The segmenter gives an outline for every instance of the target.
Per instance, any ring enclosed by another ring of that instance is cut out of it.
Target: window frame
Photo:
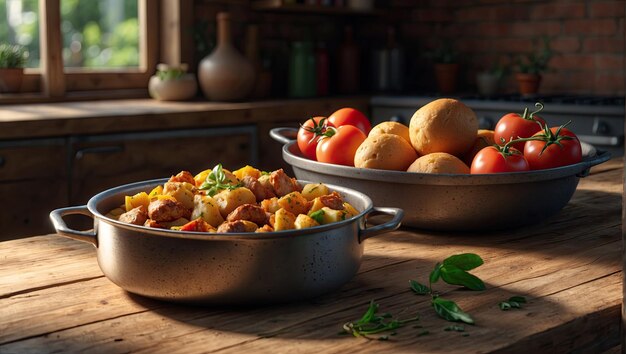
[[[17,96],[30,93],[43,96],[43,98],[61,98],[78,91],[102,91],[120,89],[146,89],[149,80],[156,68],[159,53],[158,42],[159,29],[158,6],[160,1],[148,0],[138,0],[139,44],[140,62],[137,68],[119,68],[102,69],[80,68],[64,68],[62,56],[62,38],[61,27],[60,0],[39,0],[40,55],[40,68],[25,68],[21,91]]]

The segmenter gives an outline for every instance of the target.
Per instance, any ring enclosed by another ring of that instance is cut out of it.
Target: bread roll
[[[369,137],[377,136],[383,134],[393,134],[398,135],[405,139],[409,144],[411,143],[410,138],[409,132],[409,128],[405,125],[401,123],[392,121],[386,121],[380,123],[374,127],[373,127],[368,136]]]
[[[407,172],[432,173],[465,174],[470,174],[470,169],[466,164],[457,157],[447,153],[443,153],[433,153],[422,156],[412,163],[407,170]]]
[[[471,109],[461,102],[454,99],[444,98],[435,100],[427,104],[416,111],[411,119],[409,127],[410,137],[411,143],[419,155],[425,155],[436,152],[445,152],[461,158],[470,149],[475,140],[478,127],[478,120],[475,114]]]
[[[398,135],[392,134],[381,134],[372,137],[368,137],[359,147],[356,152],[354,161],[355,167],[391,170],[405,171],[410,164],[416,159],[418,155],[409,143],[403,138]]]
[[[479,129],[476,138],[472,147],[464,156],[463,161],[470,167],[474,157],[474,156],[481,150],[485,147],[490,146],[495,144],[494,135],[494,130]]]

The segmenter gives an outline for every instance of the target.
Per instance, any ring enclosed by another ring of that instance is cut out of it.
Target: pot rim
[[[324,183],[330,190],[339,192],[345,195],[350,195],[364,200],[366,207],[357,215],[338,222],[302,229],[296,229],[257,233],[214,233],[183,231],[153,228],[125,223],[107,217],[98,210],[99,205],[107,198],[128,191],[134,191],[123,195],[132,195],[142,190],[148,191],[157,185],[161,185],[168,181],[168,178],[164,178],[131,183],[111,188],[101,192],[90,198],[86,207],[96,220],[124,229],[141,233],[145,236],[149,235],[185,239],[213,241],[227,241],[270,240],[313,235],[330,230],[343,227],[358,221],[372,211],[374,202],[366,195],[358,191],[345,187]],[[299,180],[302,185],[313,182]]]
[[[362,168],[324,163],[307,159],[298,155],[297,141],[293,140],[283,145],[283,159],[293,167],[324,174],[354,179],[381,182],[404,184],[435,185],[452,185],[456,186],[471,185],[514,184],[544,181],[572,176],[585,176],[590,167],[605,162],[610,159],[611,155],[608,151],[596,151],[592,145],[582,142],[583,154],[583,159],[580,163],[548,169],[530,171],[492,174],[443,174],[423,173]]]

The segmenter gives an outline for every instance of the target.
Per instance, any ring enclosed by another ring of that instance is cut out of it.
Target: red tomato
[[[530,166],[531,170],[537,170],[564,166],[577,163],[582,161],[582,149],[579,141],[575,134],[563,126],[558,127],[546,128],[532,136],[535,137],[540,137],[540,140],[533,140],[527,141],[524,150],[524,154]]]
[[[534,115],[536,113],[540,111],[544,106],[539,103],[536,105],[541,108],[538,111],[528,114],[528,108],[525,109],[522,115],[515,113],[510,113],[505,115],[499,120],[494,129],[494,139],[497,144],[503,145],[512,139],[523,138],[529,137],[541,130],[546,123],[544,119]],[[518,150],[523,151],[525,142],[518,142],[512,145]],[[537,123],[537,122],[541,122],[541,126]]]
[[[316,148],[320,137],[323,136],[327,129],[327,122],[326,117],[321,117],[314,117],[306,121],[299,129],[297,135],[297,144],[304,157],[314,160],[316,160]]]
[[[335,128],[334,135],[322,138],[317,145],[316,154],[317,160],[321,162],[344,165],[350,166],[354,166],[354,157],[357,149],[366,138],[365,133],[356,127],[351,125],[346,125]]]
[[[503,148],[499,148],[492,146],[488,146],[479,151],[473,159],[470,169],[470,174],[484,174],[495,173],[512,172],[529,171],[529,165],[522,153],[518,150],[514,148],[509,148],[507,152],[502,152]]]
[[[339,127],[345,125],[350,125],[355,126],[365,133],[367,135],[371,130],[371,124],[368,118],[364,114],[357,110],[353,108],[342,108],[331,114],[328,118],[328,122],[334,126]]]

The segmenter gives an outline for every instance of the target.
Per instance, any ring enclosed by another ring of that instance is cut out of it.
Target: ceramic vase
[[[198,79],[203,93],[206,98],[213,101],[239,101],[249,97],[255,84],[255,73],[252,65],[235,47],[232,43],[232,38],[230,24],[230,14],[222,12],[217,15],[217,32],[218,38],[216,48],[206,57],[199,62],[198,73]]]

